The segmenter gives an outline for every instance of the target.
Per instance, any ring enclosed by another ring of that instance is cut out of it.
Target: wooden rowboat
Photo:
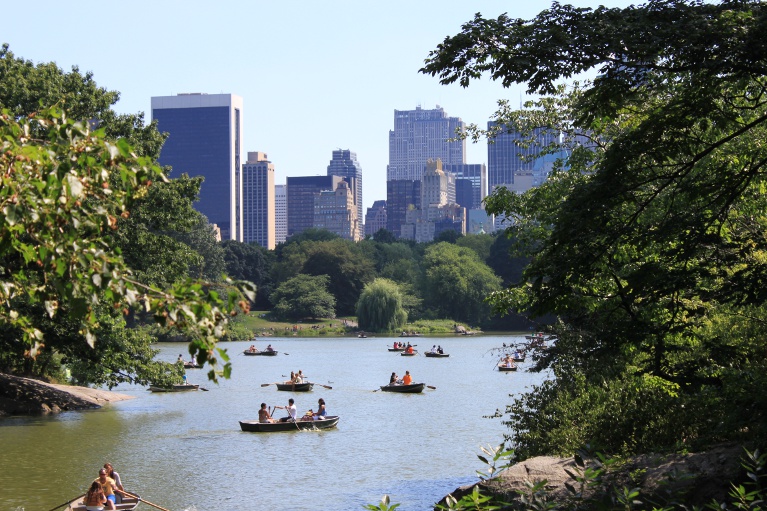
[[[437,358],[442,358],[449,357],[449,354],[440,353],[426,352],[425,351],[424,356],[428,357]]]
[[[402,347],[404,348],[388,348],[388,351],[391,352],[403,352],[406,348]]]
[[[282,391],[307,392],[312,390],[314,384],[310,382],[306,382],[302,383],[276,383],[277,390]]]
[[[500,364],[496,367],[498,367],[498,371],[505,372],[517,371],[518,367],[516,365],[508,366],[504,365],[506,364]]]
[[[336,426],[340,418],[339,416],[327,416],[326,418],[318,420],[298,421],[266,423],[261,423],[256,420],[239,421],[240,426],[242,431],[247,432],[284,432],[304,430],[325,429],[332,428]]]
[[[191,391],[195,391],[199,389],[199,385],[187,384],[179,384],[177,385],[173,385],[169,387],[151,386],[149,388],[150,391],[155,392],[176,392]]]
[[[184,362],[184,368],[187,369],[197,369],[202,368],[202,366],[193,362]]]
[[[120,504],[116,504],[116,509],[120,511],[130,511],[136,509],[141,500],[140,497],[136,495],[135,497],[127,497],[123,496]],[[72,500],[63,511],[87,511],[84,502],[85,495]]]
[[[408,393],[420,393],[424,390],[425,384],[423,383],[413,383],[415,384],[403,385],[389,385],[381,386],[380,389],[385,392]]]
[[[243,354],[249,356],[276,356],[278,353],[278,351],[256,351],[244,350]]]
[[[418,354],[418,352],[419,351],[415,350],[411,353],[405,352],[400,353],[401,356],[414,356]]]

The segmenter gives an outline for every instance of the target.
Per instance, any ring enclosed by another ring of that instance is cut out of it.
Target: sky
[[[441,85],[436,77],[418,73],[429,53],[447,36],[455,35],[478,12],[493,19],[503,13],[528,20],[552,4],[547,0],[389,0],[385,2],[349,1],[209,1],[187,0],[79,1],[41,0],[34,2],[11,2],[4,6],[0,43],[8,43],[15,56],[36,62],[56,62],[65,72],[77,65],[81,72],[91,71],[98,85],[122,94],[114,109],[120,113],[144,112],[147,123],[151,118],[151,97],[193,92],[213,94],[230,93],[243,97],[243,152],[262,150],[275,165],[276,183],[285,183],[287,176],[325,175],[334,148],[355,151],[363,173],[363,206],[386,198],[386,167],[388,163],[388,133],[393,127],[394,110],[432,109],[440,105],[448,115],[484,127],[502,98],[518,105],[527,98],[524,84],[507,89],[485,77],[464,89],[457,84]],[[487,144],[466,142],[466,163],[487,163]],[[633,3],[623,0],[569,1],[577,7],[624,7]]]

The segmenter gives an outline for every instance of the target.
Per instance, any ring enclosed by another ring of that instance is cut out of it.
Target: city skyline
[[[76,7],[48,0],[34,4],[10,3],[3,11],[7,22],[0,43],[8,43],[15,56],[39,63],[56,62],[65,72],[77,65],[82,73],[91,72],[98,86],[120,92],[122,98],[113,108],[119,113],[144,113],[147,124],[151,116],[151,97],[188,93],[233,94],[244,98],[243,152],[256,151],[267,153],[275,167],[275,182],[284,185],[288,176],[325,175],[330,152],[344,148],[356,153],[365,176],[363,211],[386,196],[386,167],[388,163],[388,132],[393,129],[393,110],[443,107],[449,115],[484,127],[502,98],[517,105],[527,98],[524,85],[506,89],[484,77],[463,90],[459,85],[441,86],[437,78],[417,73],[425,58],[446,36],[455,35],[478,11],[490,18],[505,13],[528,20],[552,5],[550,1],[533,0],[522,4],[498,0],[480,0],[476,2],[396,1],[379,4],[338,1],[327,4],[297,4],[226,2],[212,6],[198,1],[153,3],[137,0],[128,7],[118,3],[81,3]],[[466,143],[466,163],[487,164],[487,144]],[[624,0],[584,1],[569,2],[579,7],[625,7],[633,2]],[[305,133],[300,147],[296,145],[296,133]],[[80,37],[77,27],[88,27]]]

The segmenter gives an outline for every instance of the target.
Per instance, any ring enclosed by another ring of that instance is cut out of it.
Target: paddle
[[[434,390],[436,390],[436,387],[435,386],[427,385],[425,386],[428,388]]]
[[[313,385],[317,385],[323,387],[327,389],[331,389],[332,391],[332,386],[321,384],[317,383],[309,382],[310,383]]]
[[[270,385],[275,385],[279,383],[282,383],[280,382],[275,382],[273,383],[267,383],[259,385],[262,387],[266,387]]]
[[[86,495],[87,494],[83,494],[55,507],[48,511],[53,511],[62,507],[69,504],[69,503],[74,501]]]
[[[118,490],[114,490],[125,495],[127,495],[131,497],[136,498],[141,502],[161,510],[162,511],[171,511],[166,508],[162,507],[158,505],[143,499],[139,496],[128,492]]]
[[[203,387],[199,387],[199,390],[204,391],[209,391],[209,389]]]

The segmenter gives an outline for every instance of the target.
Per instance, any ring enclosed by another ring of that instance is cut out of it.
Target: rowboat
[[[155,392],[176,392],[191,391],[195,391],[199,389],[199,385],[189,384],[177,384],[169,387],[151,386],[149,388],[150,391]]]
[[[424,356],[428,357],[437,358],[444,358],[449,357],[449,354],[432,352],[426,352],[425,351]]]
[[[314,384],[310,382],[306,382],[302,383],[276,383],[277,390],[282,391],[307,392],[312,390]]]
[[[415,350],[414,351],[410,353],[406,352],[401,352],[400,355],[403,356],[414,356],[418,354],[418,352],[419,351]]]
[[[498,367],[498,371],[505,372],[517,371],[517,366],[515,365],[507,366],[504,364],[500,364],[496,367]]]
[[[404,348],[388,348],[388,351],[391,352],[403,352],[406,348],[402,347]]]
[[[424,390],[425,384],[423,383],[415,383],[407,385],[390,385],[381,386],[379,389],[385,392],[410,393],[420,393]]]
[[[187,369],[198,369],[202,367],[201,365],[197,364],[194,362],[185,362],[184,364],[184,368]]]
[[[512,358],[514,362],[523,362],[526,360],[526,356],[524,355],[514,355]]]
[[[269,350],[263,351],[255,351],[245,350],[244,349],[243,354],[249,356],[276,356],[278,353],[278,351],[267,351]]]
[[[240,426],[242,431],[247,432],[277,432],[322,429],[328,429],[336,426],[340,418],[339,416],[328,416],[323,419],[302,421],[304,420],[282,422],[266,423],[262,423],[256,420],[239,421]]]
[[[122,497],[121,503],[116,504],[116,509],[122,511],[130,511],[136,509],[136,508],[141,500],[139,496],[132,494],[136,497]],[[77,498],[68,503],[67,507],[62,510],[64,511],[87,511],[84,502],[85,495]]]

